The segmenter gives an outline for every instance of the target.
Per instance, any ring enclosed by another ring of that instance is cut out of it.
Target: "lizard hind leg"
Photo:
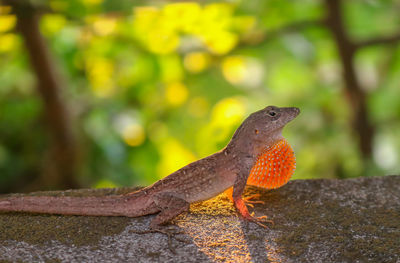
[[[185,200],[177,196],[173,193],[167,192],[162,193],[154,195],[154,200],[156,204],[160,211],[160,213],[151,221],[150,226],[151,229],[155,229],[159,228],[159,226],[164,224],[183,212],[189,211],[190,203]]]
[[[150,230],[140,231],[130,230],[131,233],[139,234],[160,233],[166,235],[168,238],[168,247],[172,253],[177,254],[172,244],[172,238],[173,238],[179,241],[187,243],[187,241],[179,239],[174,235],[183,233],[180,231],[174,231],[173,233],[165,229],[160,228],[160,226],[166,223],[181,213],[189,210],[190,204],[185,200],[176,196],[175,193],[165,192],[154,195],[153,199],[156,209],[161,212],[151,221],[150,226]]]

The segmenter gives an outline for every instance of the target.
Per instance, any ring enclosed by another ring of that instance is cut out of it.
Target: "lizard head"
[[[250,127],[254,126],[254,130],[258,128],[258,132],[254,132],[256,135],[261,134],[259,135],[265,134],[263,135],[271,136],[275,132],[280,132],[285,125],[296,117],[300,112],[299,108],[293,107],[281,107],[281,108],[274,106],[269,106],[261,110],[253,113],[245,120],[245,123],[248,122],[248,126]]]
[[[267,146],[269,146],[282,139],[282,130],[286,124],[295,118],[300,112],[299,108],[293,107],[284,107],[268,106],[268,107],[253,113],[245,120],[235,133],[230,143],[233,146],[247,152],[254,153],[258,153]]]

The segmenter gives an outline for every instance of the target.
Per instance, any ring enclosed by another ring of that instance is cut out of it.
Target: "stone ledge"
[[[69,262],[206,262],[267,262],[271,261],[282,262],[400,262],[400,176],[385,176],[340,180],[300,180],[292,181],[280,189],[268,191],[252,188],[247,189],[246,193],[260,193],[265,205],[256,204],[254,210],[257,215],[268,215],[273,222],[267,230],[254,224],[245,222],[238,218],[229,200],[223,194],[209,201],[191,205],[190,213],[183,214],[174,220],[173,228],[182,232],[176,235],[171,244],[176,254],[169,249],[167,236],[158,233],[146,234],[137,234],[130,231],[147,229],[152,216],[136,218],[42,215],[22,213],[0,213],[0,261],[46,262],[50,261]],[[57,192],[44,192],[52,195],[106,195],[130,192],[132,188],[81,190]]]

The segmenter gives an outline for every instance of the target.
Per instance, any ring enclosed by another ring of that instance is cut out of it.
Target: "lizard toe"
[[[260,197],[262,195],[258,194],[253,194],[255,195],[251,195],[243,198],[244,202],[247,204],[265,204],[265,202],[260,200],[254,200],[252,199],[256,199]]]

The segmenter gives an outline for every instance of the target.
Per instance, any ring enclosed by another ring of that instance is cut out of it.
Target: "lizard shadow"
[[[240,223],[243,234],[243,237],[246,243],[252,262],[269,262],[268,256],[268,252],[266,247],[266,243],[265,236],[261,232],[265,230],[259,230],[260,227],[251,222],[248,222],[242,219]]]
[[[274,215],[279,212],[280,208],[283,204],[282,200],[285,200],[285,195],[281,193],[280,189],[272,190],[261,190],[256,187],[248,187],[246,191],[249,194],[259,194],[261,195],[259,200],[264,202],[264,204],[255,204],[253,210],[255,214],[259,216],[268,215],[268,219],[272,219],[272,223],[266,223],[267,227],[266,229],[252,222],[241,220],[240,222],[244,238],[246,241],[249,252],[251,257],[254,262],[274,262],[279,256],[280,246],[275,241],[275,228],[276,230]]]
[[[143,250],[147,251],[146,256],[150,257],[152,261],[161,261],[161,259],[165,257],[178,259],[179,258],[187,262],[209,262],[210,258],[202,251],[200,247],[196,244],[194,236],[190,235],[185,227],[181,227],[174,221],[171,222],[156,229],[150,229],[149,226],[151,221],[157,215],[148,215],[146,216],[131,219],[133,228],[128,231],[129,234],[136,235],[137,243],[135,249]]]

